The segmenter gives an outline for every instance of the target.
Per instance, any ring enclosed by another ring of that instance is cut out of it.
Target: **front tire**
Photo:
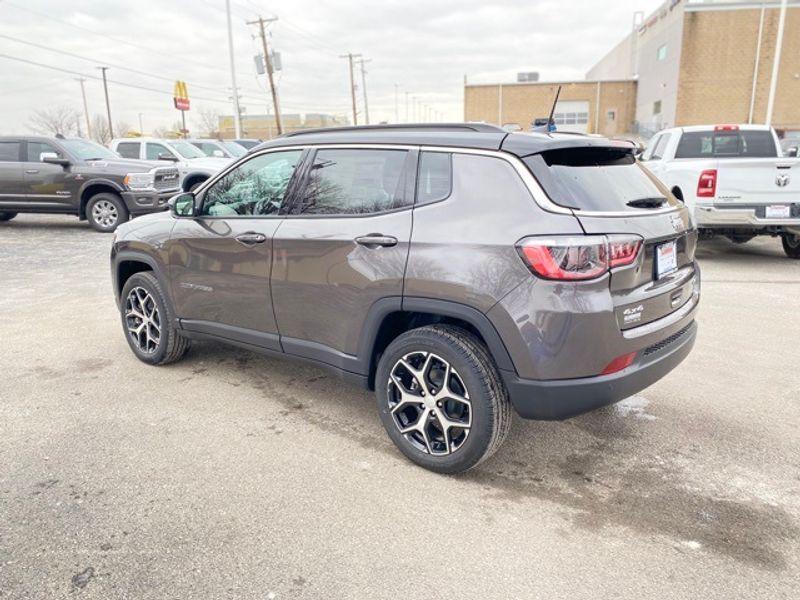
[[[164,365],[181,359],[189,349],[189,340],[182,336],[176,326],[176,320],[165,294],[157,278],[150,272],[139,272],[130,277],[123,287],[120,303],[121,320],[126,339],[133,353],[143,362],[153,365]]]
[[[108,233],[112,232],[121,224],[125,222],[129,219],[129,214],[126,206],[121,197],[111,193],[98,193],[90,198],[85,209],[86,217],[92,227],[99,232]]]
[[[463,329],[447,325],[433,325],[411,330],[401,335],[391,343],[381,357],[376,374],[375,387],[380,418],[389,436],[402,453],[413,462],[435,472],[449,474],[464,472],[491,456],[503,442],[510,428],[511,408],[507,393],[493,360],[485,346],[475,336]]]
[[[787,233],[781,235],[782,240],[782,244],[784,251],[789,258],[796,259],[800,259],[800,235],[794,235]]]
[[[18,213],[14,212],[0,212],[0,222],[4,222],[9,221],[16,217]]]

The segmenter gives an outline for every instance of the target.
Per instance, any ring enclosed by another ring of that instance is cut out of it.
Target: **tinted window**
[[[118,156],[107,148],[91,141],[80,139],[66,139],[60,140],[60,144],[71,154],[81,160],[93,160],[118,159]]]
[[[276,152],[260,155],[238,166],[212,185],[205,194],[201,214],[212,216],[244,216],[277,214],[282,206],[292,176],[303,151]]]
[[[161,144],[153,143],[146,143],[146,158],[149,160],[158,160],[159,155],[174,156],[172,152],[165,146]]]
[[[728,131],[718,132],[708,131],[706,132],[686,132],[681,136],[676,153],[676,158],[732,157],[742,156],[755,157],[777,157],[777,149],[770,131]]]
[[[171,142],[171,148],[185,158],[202,158],[206,155],[189,142],[179,140],[175,140]]]
[[[421,203],[433,202],[447,198],[451,194],[452,180],[452,162],[451,154],[440,152],[421,152],[419,162],[416,202]]]
[[[59,157],[63,157],[62,153],[58,152],[55,147],[49,144],[41,142],[27,142],[27,162],[40,162],[40,155],[45,152],[54,153]]]
[[[247,150],[242,146],[236,143],[232,142],[221,142],[225,149],[234,157],[240,157],[246,154]]]
[[[136,142],[122,142],[117,145],[117,153],[124,158],[133,159],[139,159],[140,155],[140,143]]]
[[[318,150],[310,170],[307,183],[299,200],[292,208],[292,214],[313,214],[342,215],[375,213],[402,207],[405,203],[404,175],[407,152],[402,150],[363,150],[337,149],[337,150]]]
[[[193,142],[194,145],[201,150],[206,156],[213,157],[214,155],[214,151],[217,151],[223,154],[225,153],[215,145],[210,143],[204,142]]]
[[[0,161],[11,162],[19,162],[20,142],[10,142],[4,141],[0,143]]]
[[[580,149],[554,150],[524,159],[548,196],[557,204],[571,208],[594,211],[630,211],[637,212],[679,203],[649,171],[636,161],[629,149],[599,148],[578,148]]]

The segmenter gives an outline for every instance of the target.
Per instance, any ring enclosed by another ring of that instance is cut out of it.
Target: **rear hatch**
[[[524,159],[550,199],[561,206],[571,209],[587,235],[627,234],[641,237],[642,246],[636,261],[629,265],[612,269],[609,283],[618,324],[621,330],[634,328],[660,319],[680,309],[692,299],[695,282],[694,255],[698,236],[692,226],[688,209],[669,192],[648,170],[635,160],[630,145],[615,145],[612,141],[608,147],[576,148],[548,151]]]
[[[735,159],[718,159],[716,204],[735,205],[739,208],[746,206],[751,206],[757,209],[773,205],[796,205],[799,212],[796,216],[800,216],[800,163],[797,159],[783,158],[739,158]],[[756,214],[761,218],[765,218],[765,214]]]

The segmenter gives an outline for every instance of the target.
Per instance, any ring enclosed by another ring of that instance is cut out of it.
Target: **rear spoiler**
[[[505,137],[500,149],[521,157],[528,156],[551,150],[560,150],[574,148],[599,148],[628,149],[631,153],[635,152],[638,146],[632,141],[580,135],[571,135],[557,134],[553,135],[543,134],[510,134]]]

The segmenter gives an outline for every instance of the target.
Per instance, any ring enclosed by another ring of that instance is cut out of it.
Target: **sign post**
[[[186,128],[185,113],[190,107],[190,101],[188,95],[187,87],[184,81],[176,80],[174,88],[174,93],[173,97],[174,107],[181,112],[182,127],[181,132],[184,138],[187,138],[188,131]]]

